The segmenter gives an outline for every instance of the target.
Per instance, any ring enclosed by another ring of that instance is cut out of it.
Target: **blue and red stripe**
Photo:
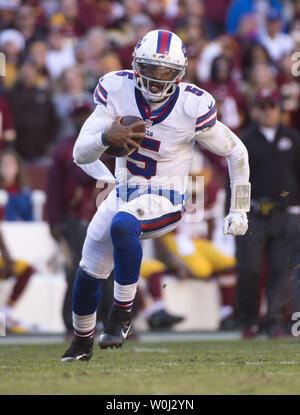
[[[181,210],[179,211],[173,212],[151,220],[140,221],[141,227],[142,232],[144,233],[156,231],[164,228],[180,220],[182,216],[182,212]]]
[[[198,118],[197,117],[196,124],[197,125],[201,123],[207,119],[215,112],[216,112],[216,106],[214,105],[206,114]]]
[[[158,33],[158,41],[157,46],[156,53],[163,54],[168,54],[169,52],[172,35],[172,33],[168,31],[164,31],[160,30]]]
[[[101,97],[97,89],[97,87],[94,92],[94,97],[97,103],[100,103],[104,105],[105,106],[107,106],[107,102],[103,99]]]
[[[114,297],[113,300],[113,306],[116,307],[121,308],[123,310],[130,311],[132,308],[133,304],[133,300],[128,302],[124,302],[117,300]]]
[[[200,127],[196,127],[196,131],[199,131],[212,126],[216,123],[217,119],[217,117],[214,117],[214,118],[206,123],[202,124]]]
[[[98,85],[100,90],[103,95],[106,100],[108,95],[108,94],[106,90],[99,81]]]

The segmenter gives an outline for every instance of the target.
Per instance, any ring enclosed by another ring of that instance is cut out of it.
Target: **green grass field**
[[[148,394],[286,394],[300,394],[300,348],[299,339],[291,339],[279,340],[200,341],[186,342],[142,343],[132,340],[119,349],[101,351],[96,343],[94,350],[94,356],[90,362],[61,363],[59,358],[65,350],[67,345],[48,345],[0,346],[0,394]]]

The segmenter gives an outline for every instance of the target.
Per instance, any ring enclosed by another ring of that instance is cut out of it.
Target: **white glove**
[[[223,231],[224,235],[229,234],[236,236],[245,234],[248,228],[248,224],[247,215],[245,212],[233,212],[231,213],[230,213],[225,217],[223,227]]]

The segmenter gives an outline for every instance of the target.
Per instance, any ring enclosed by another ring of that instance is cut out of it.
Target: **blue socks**
[[[86,273],[83,269],[79,267],[77,272],[76,277],[73,288],[72,300],[72,304],[73,312],[80,316],[89,315],[95,313],[100,302],[103,282],[106,280],[93,277]]]

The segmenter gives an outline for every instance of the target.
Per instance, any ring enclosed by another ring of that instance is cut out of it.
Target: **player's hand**
[[[134,123],[129,126],[122,125],[120,121],[122,117],[118,117],[113,123],[111,127],[106,131],[105,138],[106,142],[111,145],[117,147],[124,147],[128,152],[132,151],[132,147],[137,149],[141,146],[133,139],[137,139],[141,142],[145,135],[145,133],[133,131],[138,127],[146,124],[145,121],[141,120]],[[130,149],[129,144],[131,147]]]
[[[230,213],[225,217],[223,227],[223,231],[224,235],[229,234],[231,234],[235,236],[244,235],[247,231],[248,227],[248,223],[247,216],[245,212],[233,212],[231,213]]]

